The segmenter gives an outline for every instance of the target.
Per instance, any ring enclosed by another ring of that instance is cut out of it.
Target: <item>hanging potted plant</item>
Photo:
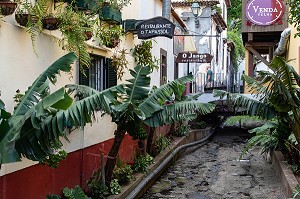
[[[23,26],[27,26],[30,20],[30,23],[36,23],[36,19],[35,15],[28,13],[28,9],[27,11],[26,6],[25,4],[28,2],[24,2],[20,4],[17,8],[15,14],[15,19],[19,25]]]
[[[100,39],[100,44],[105,46],[109,48],[114,48],[118,45],[120,41],[120,37],[124,35],[123,29],[118,25],[116,24],[106,24],[101,25],[100,23],[100,26],[98,26],[96,34],[96,37]]]
[[[112,23],[121,24],[122,20],[122,15],[121,11],[125,5],[126,6],[129,5],[131,2],[131,0],[100,0],[99,5],[99,15],[100,19],[104,21],[108,21]]]
[[[88,15],[83,12],[74,11],[74,9],[70,6],[66,7],[59,17],[60,22],[59,25],[59,29],[62,34],[62,39],[60,40],[60,44],[62,47],[64,49],[75,52],[79,58],[81,65],[89,66],[90,62],[90,56],[87,50],[87,46],[85,42],[88,39],[92,36],[92,28],[96,22],[91,18],[93,17]]]
[[[12,1],[6,0],[0,0],[0,15],[6,16],[9,15],[13,14],[17,7],[17,3]]]

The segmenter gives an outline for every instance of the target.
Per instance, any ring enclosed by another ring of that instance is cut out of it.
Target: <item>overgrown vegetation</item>
[[[140,154],[135,158],[133,167],[134,171],[143,173],[147,172],[148,167],[152,164],[154,163],[154,161],[153,157],[148,154],[144,155]]]

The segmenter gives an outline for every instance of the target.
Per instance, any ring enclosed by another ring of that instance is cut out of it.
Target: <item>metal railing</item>
[[[230,74],[220,73],[213,73],[212,77],[213,77],[211,82],[207,82],[207,74],[205,73],[197,73],[194,75],[194,79],[192,92],[195,93],[203,92],[204,93],[208,93],[212,92],[213,89],[225,90],[229,92],[236,93],[243,93],[244,83],[241,77],[242,77],[242,73],[234,73]]]

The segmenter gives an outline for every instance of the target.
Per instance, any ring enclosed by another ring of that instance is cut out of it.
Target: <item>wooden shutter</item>
[[[108,59],[106,59],[107,73],[107,88],[109,88],[117,85],[117,74],[113,67],[111,65],[111,59],[106,58]]]

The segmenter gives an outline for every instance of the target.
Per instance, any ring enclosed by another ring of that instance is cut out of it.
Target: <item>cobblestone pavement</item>
[[[152,186],[141,198],[145,199],[170,198],[187,199],[185,198],[196,199],[282,199],[285,198],[282,192],[280,183],[272,169],[272,167],[259,152],[259,147],[252,149],[240,162],[238,159],[244,145],[244,139],[236,137],[217,136],[209,143],[199,148],[192,148],[187,150],[183,154]]]

